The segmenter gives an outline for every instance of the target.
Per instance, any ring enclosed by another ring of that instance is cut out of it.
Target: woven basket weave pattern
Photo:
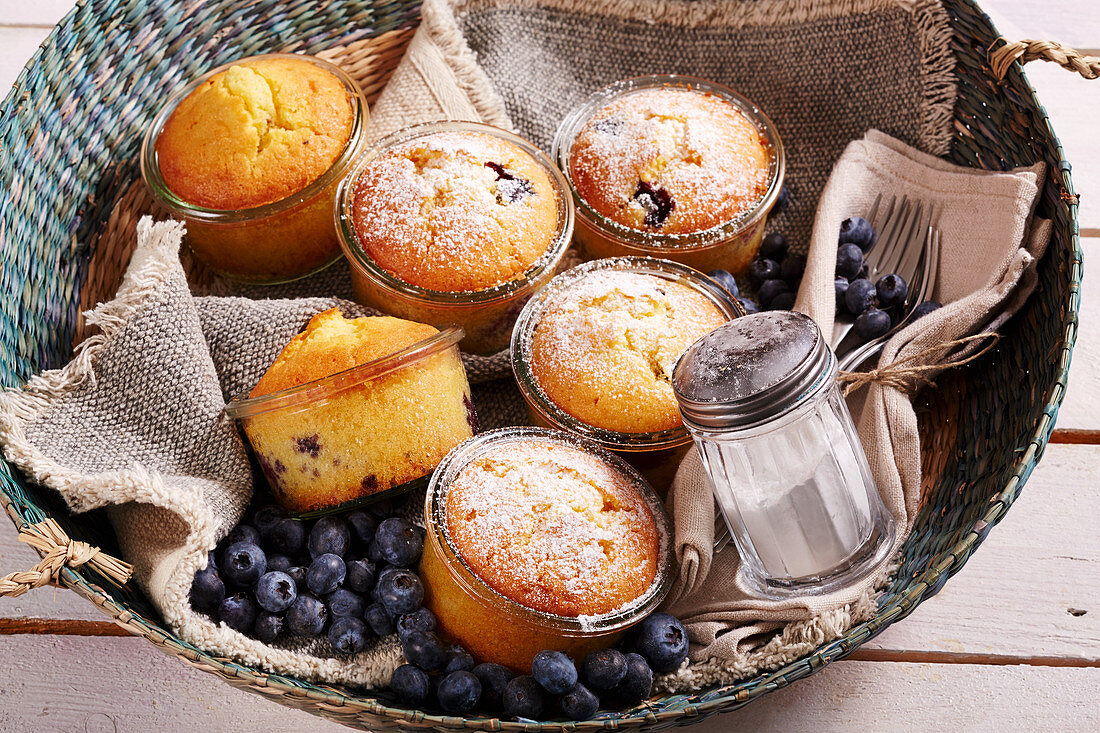
[[[10,194],[0,202],[0,289],[16,296],[0,300],[0,380],[16,386],[37,371],[62,365],[84,333],[78,312],[111,295],[129,254],[136,212],[147,206],[135,167],[141,128],[172,89],[214,66],[244,55],[277,50],[324,53],[360,78],[370,99],[377,95],[416,24],[417,2],[287,2],[227,0],[196,3],[104,0],[82,4],[66,16],[28,64],[0,109],[0,186]],[[1070,350],[1076,333],[1081,267],[1075,204],[1068,166],[1047,119],[1017,66],[999,83],[989,68],[987,53],[997,36],[988,19],[968,0],[944,0],[952,20],[959,86],[951,158],[962,164],[999,170],[1044,159],[1050,167],[1039,210],[1055,220],[1053,239],[1039,270],[1040,286],[995,351],[978,362],[946,376],[919,404],[924,465],[923,508],[903,552],[899,573],[881,602],[879,615],[797,663],[737,684],[656,700],[644,708],[574,725],[576,729],[633,728],[652,730],[694,722],[717,712],[734,709],[843,657],[934,593],[957,571],[1015,499],[1046,445],[1064,390]],[[210,656],[172,637],[138,591],[110,586],[92,572],[65,569],[61,579],[132,633],[232,683],[338,722],[376,729],[424,729],[559,730],[560,724],[535,725],[444,717],[388,708],[370,696],[272,675]],[[112,550],[114,544],[103,516],[69,517],[53,494],[25,483],[0,461],[0,500],[17,526],[53,516],[70,536]]]

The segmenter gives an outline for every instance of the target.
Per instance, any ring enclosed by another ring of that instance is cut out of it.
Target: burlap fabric
[[[759,104],[775,120],[786,147],[792,204],[771,223],[804,250],[816,202],[831,168],[846,143],[873,126],[933,154],[946,152],[954,93],[948,27],[941,8],[931,0],[855,0],[663,1],[639,3],[610,0],[427,0],[411,48],[371,113],[373,136],[429,119],[477,119],[516,130],[548,149],[555,126],[569,108],[602,85],[625,77],[668,72],[699,75],[734,87]],[[223,399],[247,385],[324,300],[290,303],[269,297],[350,296],[346,264],[281,289],[235,288],[217,281],[207,293],[228,297],[190,298],[175,258],[176,228],[142,224],[140,245],[118,298],[92,315],[103,332],[86,343],[67,368],[35,378],[24,391],[0,397],[0,433],[7,457],[36,480],[59,490],[77,511],[108,505],[126,557],[137,565],[137,578],[170,625],[183,638],[212,652],[301,678],[370,686],[387,681],[399,654],[390,641],[352,659],[327,658],[324,648],[274,649],[190,612],[185,591],[209,548],[238,520],[250,488],[241,446],[220,412]],[[778,637],[744,637],[719,668],[696,665],[665,686],[684,687],[715,679],[729,680],[789,660],[838,635],[872,606],[865,598],[853,606],[786,626]],[[488,425],[522,421],[523,411],[513,384],[507,378],[478,387],[479,414]],[[503,374],[506,360],[499,357],[466,364],[477,380]],[[243,340],[218,326],[229,322],[256,332]],[[693,582],[702,583],[706,573],[697,565]],[[705,639],[693,624],[695,641]]]

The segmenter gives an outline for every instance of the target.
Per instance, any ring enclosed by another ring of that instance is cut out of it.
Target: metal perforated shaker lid
[[[696,341],[681,357],[674,370],[672,383],[684,421],[702,428],[740,428],[752,426],[784,414],[834,380],[835,358],[814,321],[801,313],[786,311],[768,311],[734,319]]]

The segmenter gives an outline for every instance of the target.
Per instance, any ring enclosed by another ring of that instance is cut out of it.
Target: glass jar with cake
[[[521,137],[487,125],[467,122],[440,122],[418,125],[390,135],[369,148],[341,186],[336,214],[344,253],[351,264],[353,284],[359,301],[388,313],[437,325],[456,324],[466,331],[463,350],[486,355],[507,348],[513,322],[527,298],[553,276],[572,240],[573,206],[562,175],[545,155]]]
[[[534,655],[547,648],[562,651],[575,659],[612,644],[659,605],[672,584],[672,527],[658,497],[632,467],[585,440],[558,431],[518,426],[481,434],[450,452],[433,475],[424,506],[427,532],[420,568],[425,588],[425,606],[434,612],[441,633],[463,645],[475,658],[505,665],[522,674],[529,674]]]
[[[187,223],[187,243],[197,258],[214,271],[230,279],[261,283],[277,283],[300,278],[338,261],[341,251],[330,219],[337,186],[362,148],[368,105],[356,82],[339,68],[316,57],[293,54],[268,54],[242,59],[213,69],[172,96],[148,127],[141,149],[141,173],[157,204]]]
[[[662,495],[670,485],[677,466],[692,440],[682,422],[670,381],[676,360],[697,339],[743,312],[741,305],[711,279],[680,263],[649,258],[616,258],[586,263],[561,274],[527,303],[512,332],[512,368],[534,423],[575,433],[625,457]]]
[[[314,316],[303,332],[294,337],[246,397],[234,399],[225,408],[227,415],[239,421],[277,501],[294,516],[305,517],[339,511],[424,487],[432,470],[451,449],[477,432],[478,426],[467,378],[457,345],[463,334],[459,328],[439,330],[429,325],[383,316],[346,319],[336,308]]]
[[[595,93],[561,121],[551,153],[565,175],[576,205],[576,239],[585,260],[635,254],[675,260],[704,272],[721,268],[739,275],[745,271],[759,247],[768,215],[780,194],[785,170],[785,153],[775,126],[755,104],[722,85],[691,77],[670,75],[637,78],[615,83]]]

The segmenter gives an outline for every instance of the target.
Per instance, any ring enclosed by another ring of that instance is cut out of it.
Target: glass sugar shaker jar
[[[882,502],[848,410],[837,383],[837,360],[814,321],[798,312],[770,311],[734,319],[695,342],[678,361],[673,374],[673,385],[683,419],[697,445],[715,497],[741,558],[743,579],[748,589],[766,598],[826,594],[872,571],[883,561],[893,545],[895,522]]]

